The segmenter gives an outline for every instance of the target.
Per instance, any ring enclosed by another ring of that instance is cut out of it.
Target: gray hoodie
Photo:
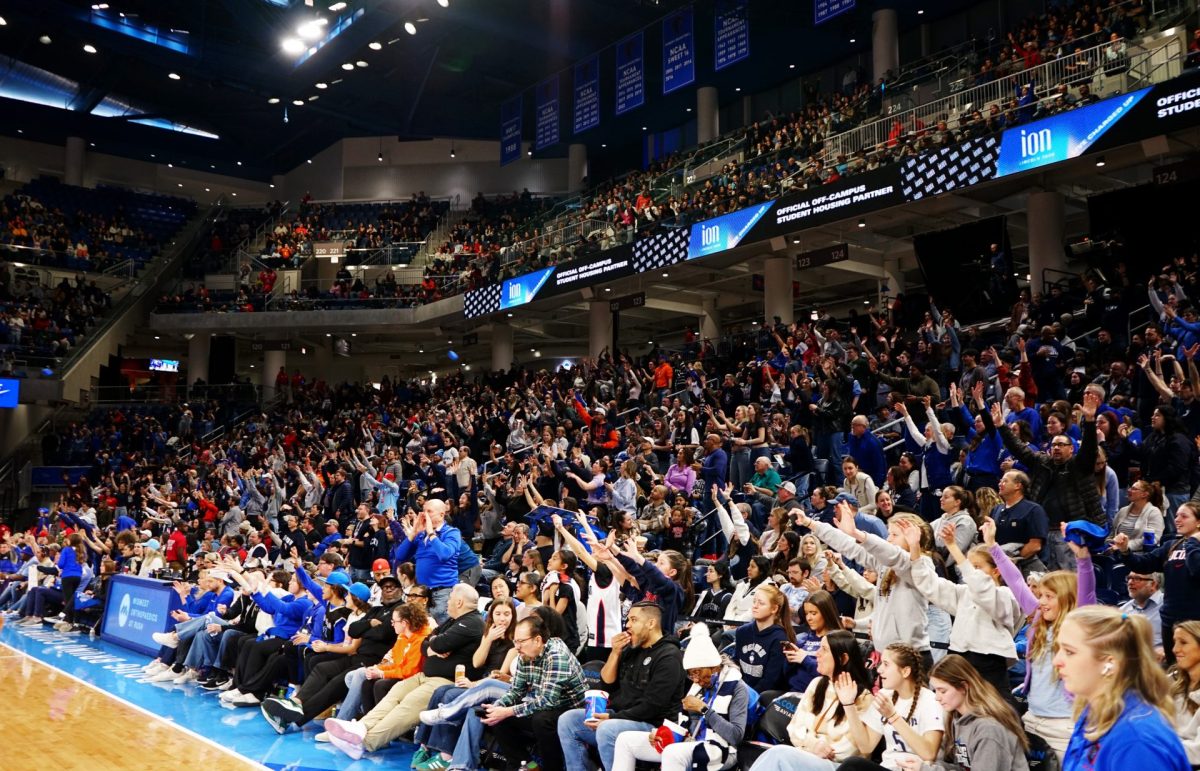
[[[1028,762],[1017,737],[993,718],[970,715],[959,715],[953,721],[955,739],[953,760],[940,759],[931,763],[927,762],[922,765],[921,771],[1029,771]]]

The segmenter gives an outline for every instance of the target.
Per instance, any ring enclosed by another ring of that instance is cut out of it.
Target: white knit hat
[[[690,631],[688,644],[683,654],[683,669],[688,670],[720,666],[722,661],[720,654],[711,639],[709,630],[704,623],[696,623]]]

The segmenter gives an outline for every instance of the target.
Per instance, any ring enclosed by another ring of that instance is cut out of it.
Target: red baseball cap
[[[387,559],[379,558],[374,561],[371,568],[372,572],[380,572],[382,571],[390,573],[390,564]]]

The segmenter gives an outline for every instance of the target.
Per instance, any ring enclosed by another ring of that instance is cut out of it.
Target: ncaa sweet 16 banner
[[[668,94],[694,82],[696,73],[693,8],[688,7],[666,17],[662,20],[663,52],[663,95]]]

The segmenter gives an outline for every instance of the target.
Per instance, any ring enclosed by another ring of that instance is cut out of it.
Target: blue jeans
[[[741,487],[750,480],[753,475],[751,460],[751,454],[749,448],[737,450],[730,454],[730,473],[729,478],[735,489],[740,491]]]
[[[450,769],[463,769],[467,771],[475,771],[479,766],[479,758],[483,735],[485,727],[473,710],[468,710],[456,742],[450,763]]]
[[[359,715],[362,702],[362,694],[363,685],[366,681],[366,666],[348,671],[343,678],[348,690],[346,695],[342,700],[337,715],[337,719],[348,721],[356,719]]]
[[[448,599],[454,587],[442,587],[431,590],[431,596],[428,603],[429,613],[436,621],[439,625],[448,619]]]
[[[838,763],[820,758],[813,754],[789,745],[778,745],[773,747],[759,757],[754,764],[754,771],[834,771],[839,767]]]
[[[575,709],[564,713],[558,720],[558,735],[563,746],[566,771],[587,771],[587,746],[593,746],[599,750],[602,766],[606,771],[610,771],[613,765],[615,743],[619,734],[626,731],[647,733],[655,728],[652,724],[636,721],[613,719],[605,720],[594,730],[584,725],[585,709]]]
[[[217,653],[221,639],[221,632],[214,635],[206,633],[194,633],[192,643],[184,662],[185,666],[195,669],[201,669],[215,665]],[[211,613],[205,617],[205,624],[216,624],[223,627],[229,626],[228,622]]]

